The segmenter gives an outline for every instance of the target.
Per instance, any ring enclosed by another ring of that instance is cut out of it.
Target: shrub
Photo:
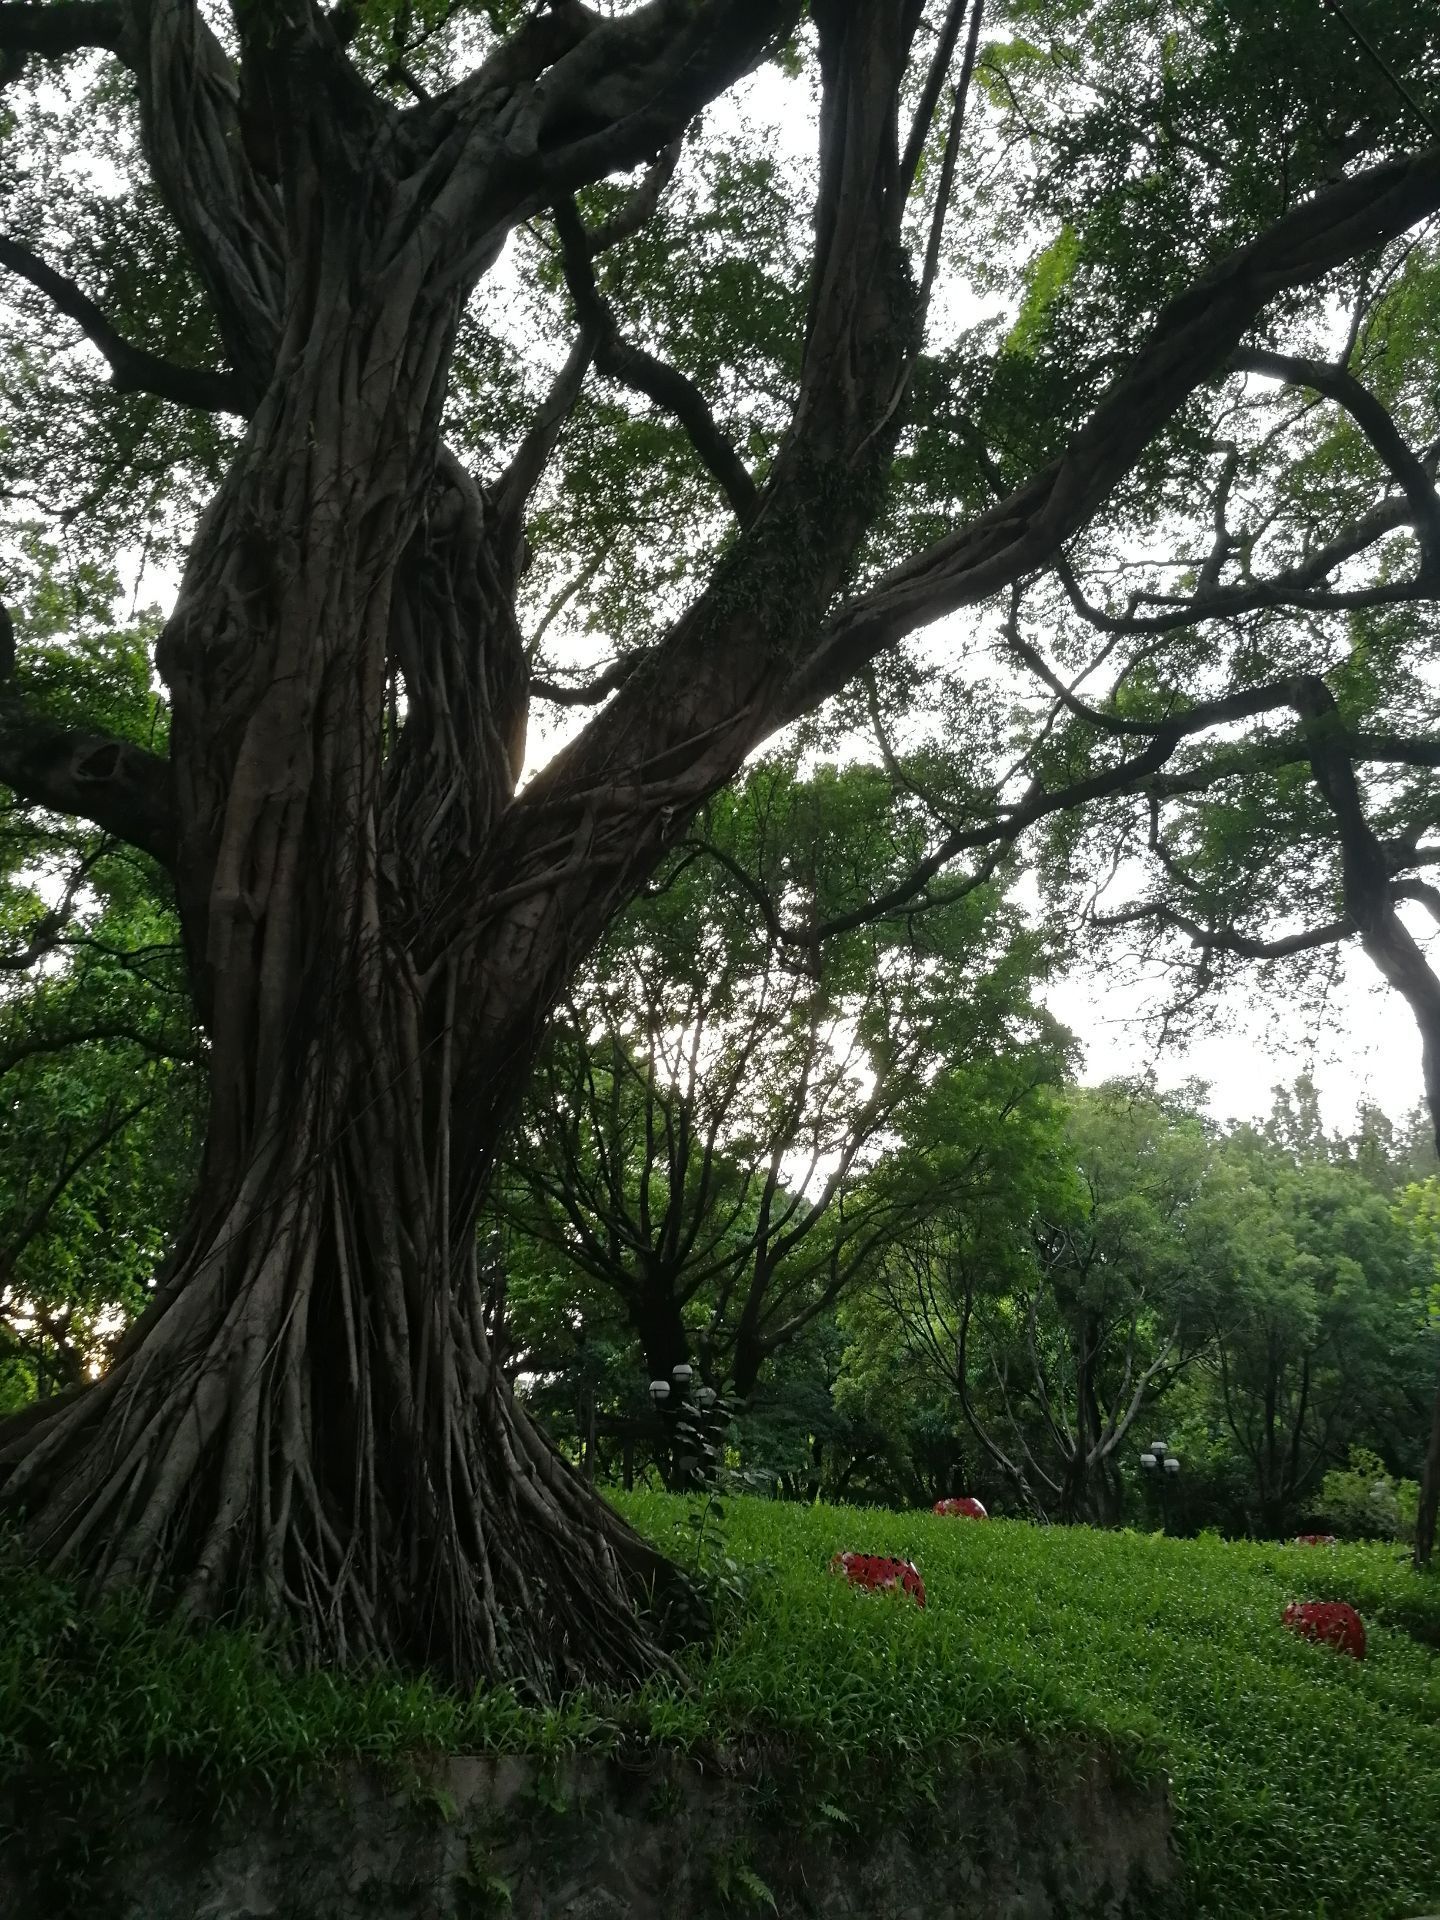
[[[1315,1514],[1334,1533],[1345,1539],[1412,1541],[1418,1506],[1418,1485],[1414,1481],[1392,1478],[1378,1455],[1362,1447],[1352,1447],[1347,1468],[1334,1470],[1324,1476]]]

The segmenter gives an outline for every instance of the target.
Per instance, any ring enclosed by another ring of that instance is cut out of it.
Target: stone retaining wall
[[[1101,1756],[1081,1757],[1059,1785],[1022,1754],[979,1763],[923,1819],[858,1833],[830,1810],[796,1804],[766,1781],[668,1756],[634,1766],[583,1757],[550,1772],[530,1759],[448,1758],[423,1767],[405,1784],[357,1772],[279,1808],[258,1797],[219,1813],[186,1804],[183,1784],[157,1782],[87,1809],[88,1837],[58,1854],[33,1806],[18,1823],[12,1809],[0,1866],[0,1915],[53,1920],[69,1908],[91,1920],[382,1920],[663,1920],[727,1920],[746,1913],[884,1920],[1153,1920],[1181,1910],[1165,1793],[1125,1783]]]

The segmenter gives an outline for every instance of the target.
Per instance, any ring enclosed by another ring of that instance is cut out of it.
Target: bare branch
[[[582,330],[541,409],[509,467],[494,489],[499,515],[507,527],[507,544],[519,549],[521,517],[583,389],[585,378],[600,348],[604,353],[601,370],[623,379],[615,364],[617,355],[625,352],[611,315],[600,298],[593,274],[584,260],[566,263],[582,291],[575,298],[583,320]],[[591,259],[639,233],[656,211],[661,196],[678,163],[683,144],[677,138],[651,166],[638,187],[612,219],[593,232],[584,233],[583,243]],[[571,244],[580,244],[572,229]],[[701,410],[705,404],[694,389]]]
[[[639,185],[611,218],[588,234],[588,243],[592,258],[611,249],[640,232],[656,212],[664,191],[675,171],[683,151],[683,137],[672,141],[646,171]]]
[[[68,877],[62,897],[56,906],[43,914],[33,927],[24,945],[10,953],[0,953],[0,972],[25,972],[58,945],[65,928],[77,912],[80,892],[85,880],[106,849],[104,841],[83,858]]]
[[[94,1044],[129,1044],[154,1057],[198,1068],[205,1064],[205,1054],[199,1045],[172,1043],[163,1036],[152,1036],[120,1023],[105,1022],[60,1033],[30,1032],[0,1048],[0,1079],[28,1059],[67,1052],[73,1048]]]
[[[1262,961],[1292,957],[1300,953],[1319,949],[1353,937],[1358,928],[1348,916],[1296,934],[1269,939],[1246,935],[1234,927],[1204,924],[1163,903],[1145,903],[1104,915],[1091,915],[1090,925],[1106,931],[1147,923],[1186,934],[1193,946],[1205,953],[1219,952]]]
[[[1440,207],[1440,147],[1375,167],[1332,186],[1291,211],[1259,238],[1218,264],[1164,309],[1145,346],[1106,392],[1067,452],[995,506],[897,568],[833,617],[776,705],[774,725],[807,710],[851,678],[873,655],[941,616],[977,602],[1051,561],[1064,543],[1083,527],[1190,392],[1225,368],[1253,320],[1281,291],[1311,283],[1356,254],[1380,246]]]
[[[919,352],[920,336],[928,312],[940,261],[940,252],[977,53],[985,0],[973,0],[971,23],[960,76],[954,92],[952,110],[923,270],[918,305],[918,319],[915,352]]]
[[[701,391],[687,376],[621,336],[614,314],[598,289],[591,262],[592,244],[571,201],[556,206],[555,221],[567,283],[586,334],[594,340],[594,362],[601,372],[647,397],[680,423],[707,470],[720,486],[742,526],[751,523],[758,509],[759,494],[736,451],[718,426]]]
[[[902,193],[908,195],[913,187],[964,19],[969,0],[951,0],[948,8],[900,163],[899,182]],[[980,0],[976,0],[975,11],[977,18],[981,10]],[[972,37],[976,30],[972,22]]]
[[[1231,359],[1236,370],[1262,374],[1295,385],[1304,385],[1335,400],[1350,413],[1403,491],[1409,503],[1422,551],[1424,573],[1432,578],[1440,573],[1440,502],[1433,480],[1418,456],[1405,443],[1386,407],[1350,371],[1307,359],[1256,349],[1243,349]]]
[[[577,339],[516,454],[492,490],[497,514],[504,531],[504,545],[518,547],[523,512],[545,469],[578,399],[595,355],[596,335],[588,328]]]
[[[531,695],[564,707],[598,704],[626,682],[646,657],[643,649],[619,658],[592,680],[577,686],[571,686],[541,678],[531,679],[530,688]]]

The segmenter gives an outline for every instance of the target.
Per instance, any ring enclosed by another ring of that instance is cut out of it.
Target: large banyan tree
[[[974,7],[937,0],[489,0],[426,8],[297,0],[2,0],[10,204],[0,257],[32,388],[6,414],[9,497],[43,497],[53,461],[43,368],[79,331],[132,399],[107,475],[63,523],[128,497],[138,521],[166,463],[191,490],[213,475],[153,657],[170,715],[163,752],[32,698],[8,619],[0,652],[0,778],[25,805],[81,818],[160,863],[172,882],[208,1065],[209,1125],[195,1205],[142,1313],[102,1378],[20,1415],[0,1436],[5,1501],[42,1561],[101,1587],[139,1587],[197,1619],[243,1611],[284,1622],[313,1657],[426,1659],[453,1675],[553,1685],[633,1678],[661,1657],[643,1606],[664,1568],[540,1440],[497,1368],[474,1227],[500,1140],[566,981],[712,795],[775,731],[861,686],[877,721],[924,685],[910,636],[1044,576],[1233,372],[1240,349],[1324,318],[1345,275],[1408,246],[1440,208],[1440,146],[1404,92],[1435,51],[1427,7],[1400,7],[1386,47],[1307,6]],[[1046,813],[1136,788],[1193,736],[1266,709],[1239,681],[1121,725],[1084,768],[1018,760],[1007,785],[973,785],[907,886],[911,904],[969,852],[983,875]],[[542,678],[528,579],[554,545],[577,570],[540,624],[597,577],[632,484],[649,520],[635,550],[687,546],[670,602],[591,601],[618,658],[586,688]],[[711,107],[768,63],[791,122],[813,127],[808,230],[734,217],[723,194],[773,162]],[[977,349],[932,351],[957,250],[1028,259],[1026,308],[976,384]],[[1077,228],[1050,229],[1036,184],[1056,168],[1133,189],[1124,216],[1134,273],[1076,272]],[[1098,32],[1038,98],[1125,96],[1093,139],[1026,122],[1037,45],[1093,13]],[[79,102],[104,120],[125,163],[53,176],[64,205],[87,193],[96,224],[59,231],[42,177]],[[1387,522],[1435,561],[1429,468],[1411,458],[1375,478]],[[529,704],[538,693],[599,710],[521,784]],[[728,347],[764,310],[777,342],[749,417]],[[619,511],[566,520],[564,492],[586,477]],[[508,422],[494,465],[476,470],[477,416]],[[1044,379],[1048,300],[1071,324]],[[694,532],[701,494],[727,515],[714,537]],[[1253,121],[1287,98],[1270,156]],[[1076,699],[1057,674],[1047,739]],[[950,451],[919,472],[937,421]],[[475,329],[509,300],[509,333]],[[1332,500],[1311,498],[1317,549]]]

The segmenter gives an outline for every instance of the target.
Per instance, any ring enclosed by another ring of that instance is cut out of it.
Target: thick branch
[[[286,246],[280,194],[256,169],[242,109],[241,78],[197,7],[185,0],[131,0],[133,48],[146,153],[154,179],[211,295],[226,354],[234,368],[248,409],[269,381],[286,307]]]
[[[1333,697],[1323,682],[1314,677],[1299,684],[1295,705],[1310,746],[1314,779],[1334,813],[1341,855],[1343,894],[1347,913],[1358,929],[1362,945],[1385,980],[1405,998],[1421,1034],[1423,1079],[1432,1125],[1440,1149],[1440,982],[1426,961],[1424,953],[1396,912],[1386,852],[1366,817],[1362,796]]]
[[[598,371],[647,397],[681,425],[707,470],[720,486],[742,526],[750,524],[758,508],[758,492],[738,454],[718,426],[700,389],[684,374],[623,337],[612,311],[598,289],[592,265],[592,244],[571,201],[554,209],[567,284],[586,333],[595,340],[594,357]]]
[[[894,0],[830,0],[812,10],[820,32],[823,99],[816,262],[797,406],[754,523],[730,549],[710,586],[585,732],[524,789],[509,809],[473,894],[435,934],[446,941],[485,924],[526,986],[479,1009],[462,1042],[470,1061],[524,1046],[569,966],[686,830],[696,808],[768,733],[848,681],[877,653],[945,612],[979,601],[1046,565],[1100,505],[1197,385],[1219,374],[1268,302],[1400,234],[1440,206],[1440,148],[1371,169],[1322,192],[1214,268],[1164,310],[1149,338],[1065,454],[1004,500],[828,614],[881,499],[893,452],[882,423],[908,355],[914,290],[905,286],[896,123],[901,10]],[[916,889],[960,847],[1006,843],[1048,812],[1129,789],[1155,774],[1198,722],[1182,715],[1121,762],[1049,794],[1036,789],[985,827],[952,838],[912,881]],[[1205,713],[1204,725],[1261,711],[1248,692]],[[478,1066],[474,1099],[485,1099]]]
[[[174,826],[169,767],[163,759],[123,740],[104,735],[68,730],[44,719],[26,717],[13,700],[0,695],[0,780],[26,801],[63,814],[84,818],[168,866],[174,857]]]
[[[174,825],[169,767],[165,760],[125,741],[99,734],[65,729],[42,717],[27,715],[9,679],[14,663],[13,631],[8,614],[0,607],[0,780],[22,799],[58,812],[91,820],[104,831],[134,845],[168,866],[174,857]]]
[[[1115,930],[1128,925],[1149,924],[1184,933],[1193,946],[1205,953],[1219,952],[1259,961],[1280,959],[1332,945],[1354,936],[1357,928],[1348,916],[1293,935],[1267,939],[1246,935],[1234,927],[1206,925],[1163,903],[1146,903],[1105,915],[1092,916],[1090,924],[1103,930]]]
[[[179,366],[126,341],[101,310],[71,279],[50,267],[26,246],[10,237],[0,236],[0,266],[18,274],[43,293],[61,313],[75,322],[109,362],[116,392],[146,391],[184,406],[207,411],[243,412],[238,383],[227,373]]]
[[[900,188],[908,194],[913,186],[970,0],[950,0],[900,164]]]
[[[1391,886],[1392,897],[1412,900],[1424,906],[1434,922],[1440,926],[1440,890],[1430,883],[1414,878],[1393,880]]]
[[[1257,316],[1280,292],[1313,282],[1359,252],[1369,252],[1440,208],[1439,145],[1416,156],[1378,166],[1327,189],[1286,215],[1262,236],[1220,263],[1165,308],[1144,347],[1106,393],[1066,453],[997,505],[894,571],[832,618],[809,658],[792,678],[774,716],[776,725],[806,710],[850,679],[867,661],[918,628],[986,597],[1052,560],[1062,545],[1092,518],[1109,493],[1192,390],[1224,369]]]
[[[1431,577],[1440,571],[1440,501],[1433,481],[1419,457],[1406,445],[1386,407],[1350,371],[1323,363],[1258,349],[1245,349],[1235,355],[1231,364],[1239,371],[1254,372],[1295,385],[1304,385],[1337,401],[1354,419],[1405,494],[1410,506],[1422,551],[1424,572]]]
[[[698,112],[755,66],[796,25],[801,0],[653,0],[619,17],[605,17],[574,0],[557,0],[547,11],[536,11],[466,82],[408,116],[407,131],[423,144],[457,153],[441,258],[436,259],[436,290],[466,286],[495,258],[511,226],[590,183],[649,162],[680,137]]]

